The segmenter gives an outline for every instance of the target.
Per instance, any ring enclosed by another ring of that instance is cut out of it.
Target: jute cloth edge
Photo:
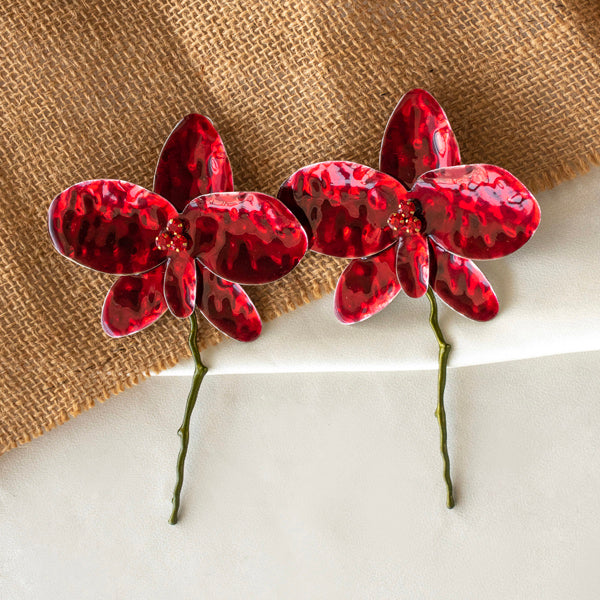
[[[56,419],[22,434],[21,437],[7,444],[0,449],[0,456],[10,450],[26,444],[70,420],[95,406],[98,402],[103,403],[109,399],[139,384],[154,375],[173,367],[183,360],[192,357],[188,346],[183,351],[175,353],[167,358],[152,365],[148,369],[136,374],[131,374],[114,386],[100,389],[98,393],[74,402],[71,410],[62,410]],[[317,282],[308,289],[289,298],[283,310],[262,318],[263,322],[271,321],[304,305],[321,298],[334,290],[337,282],[337,277],[331,277],[325,281]],[[224,339],[223,335],[217,339],[198,339],[198,345],[201,351],[218,344]]]

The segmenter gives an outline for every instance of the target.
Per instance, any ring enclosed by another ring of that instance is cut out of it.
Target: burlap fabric
[[[112,279],[74,265],[54,252],[47,233],[46,212],[52,197],[69,185],[88,178],[120,178],[149,187],[160,147],[174,124],[189,111],[210,115],[223,136],[232,161],[237,189],[276,193],[281,180],[303,164],[326,159],[348,159],[376,166],[380,140],[386,121],[401,94],[413,87],[427,87],[446,108],[460,142],[464,160],[496,163],[510,170],[536,191],[599,163],[600,117],[599,75],[600,3],[586,0],[493,0],[351,1],[225,0],[185,2],[174,0],[60,0],[7,0],[0,7],[2,51],[0,55],[0,242],[1,298],[0,453],[25,442],[73,416],[187,355],[186,339],[188,323],[166,316],[140,335],[113,341],[103,334],[99,322],[101,306]],[[265,319],[273,318],[333,288],[343,262],[311,255],[283,281],[250,291]],[[218,343],[219,335],[204,323],[200,334],[203,345]]]

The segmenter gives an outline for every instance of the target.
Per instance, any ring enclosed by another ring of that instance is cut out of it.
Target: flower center
[[[388,225],[394,230],[400,232],[401,235],[421,233],[422,227],[422,222],[416,214],[416,208],[413,202],[409,201],[401,201],[399,207],[398,211],[390,215],[388,219]]]
[[[162,230],[155,240],[156,247],[160,250],[179,253],[188,250],[191,245],[191,240],[185,233],[185,225],[183,221],[177,218],[173,218],[168,221],[166,228]]]

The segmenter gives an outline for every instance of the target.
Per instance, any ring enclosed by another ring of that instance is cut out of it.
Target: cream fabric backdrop
[[[427,323],[427,303],[398,299],[384,313],[354,328],[336,324],[328,296],[266,326],[264,338],[249,346],[227,342],[204,353],[212,370],[204,383],[194,416],[180,523],[174,528],[167,524],[178,444],[177,433],[190,380],[186,364],[155,378],[4,457],[0,463],[0,597],[4,599],[265,599],[434,598],[548,600],[596,600],[600,595],[600,402],[600,277],[600,168],[541,195],[544,222],[532,242],[511,258],[483,264],[501,299],[500,317],[488,324],[473,324],[448,310],[442,310],[442,325],[454,346],[447,390],[450,451],[458,504],[452,512],[445,509],[437,424],[434,417],[437,345]]]

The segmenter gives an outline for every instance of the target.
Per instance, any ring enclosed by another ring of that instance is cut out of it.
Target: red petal
[[[153,323],[166,312],[167,307],[163,294],[163,283],[165,271],[165,264],[140,275],[121,276],[117,279],[107,294],[102,311],[102,324],[105,332],[112,337],[119,337],[138,332]]]
[[[382,142],[380,157],[380,170],[400,180],[409,188],[419,176],[428,171],[442,167],[452,166],[460,164],[460,156],[458,144],[445,113],[431,94],[421,89],[414,89],[403,96],[394,111],[387,125]]]
[[[82,265],[102,272],[116,274],[133,274],[147,271],[164,261],[164,253],[156,248],[155,239],[169,219],[177,215],[173,206],[162,197],[130,183],[113,180],[95,180],[80,183],[68,188],[54,199],[49,210],[49,230],[56,249],[63,255]]]
[[[424,218],[425,232],[433,237],[448,250],[468,258],[487,259],[502,257],[519,249],[532,236],[540,222],[540,209],[535,199],[523,184],[510,173],[496,166],[478,164],[451,167],[427,173],[419,178],[410,195],[420,201]]]
[[[360,258],[378,253],[392,244],[398,236],[388,224],[389,215],[398,210],[399,202],[406,197],[406,192],[401,184],[391,177],[368,167],[354,163],[340,161],[319,163],[305,167],[292,175],[281,187],[279,197],[298,217],[311,238],[311,250],[328,255],[347,258]]]
[[[225,334],[239,341],[248,342],[255,340],[261,333],[262,325],[260,317],[253,303],[242,287],[237,284],[224,280],[213,273],[198,262],[197,306],[209,322]]]
[[[343,272],[338,282],[335,292],[335,312],[338,319],[343,323],[354,323],[362,321],[372,316],[382,310],[394,299],[401,289],[396,273],[396,247],[393,245],[379,254],[366,258],[353,260]]]
[[[432,288],[441,299],[453,309],[465,316],[478,321],[487,321],[496,316],[499,306],[497,298],[489,282],[476,265],[470,260],[451,254],[432,241],[430,245],[432,261],[430,279]]]
[[[396,268],[399,281],[406,294],[410,297],[417,298],[422,296],[426,293],[429,281],[429,252],[426,238],[418,234],[412,234],[400,239],[398,244]]]
[[[196,199],[187,206],[182,217],[188,224],[188,234],[195,243],[190,253],[216,274],[230,281],[251,284],[266,283],[281,278],[294,268],[306,252],[307,238],[300,224],[290,211],[276,199],[261,193],[231,193],[211,194]]]
[[[173,315],[179,318],[185,318],[190,316],[194,309],[196,298],[196,270],[195,261],[186,257],[180,258],[171,258],[167,264],[164,285],[164,293],[169,309]]]
[[[180,121],[168,138],[161,152],[156,169],[154,181],[154,191],[168,199],[181,213],[190,200],[206,193],[233,191],[233,179],[230,163],[223,143],[211,121],[200,114],[190,114]]]

